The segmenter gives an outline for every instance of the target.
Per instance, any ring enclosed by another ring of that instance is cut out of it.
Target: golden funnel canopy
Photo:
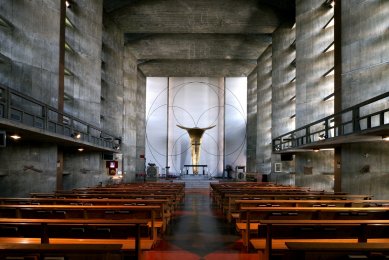
[[[199,127],[190,128],[178,125],[177,126],[187,131],[189,135],[191,144],[191,156],[193,168],[193,174],[197,175],[198,173],[198,167],[195,165],[199,165],[200,155],[200,150],[201,140],[204,132],[209,129],[210,129],[216,126],[215,125],[210,127],[204,128],[197,128]]]

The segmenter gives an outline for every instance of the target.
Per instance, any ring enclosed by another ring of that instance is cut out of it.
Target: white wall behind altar
[[[200,159],[199,164],[209,165],[206,170],[212,177],[222,176],[225,165],[229,164],[234,166],[246,164],[246,136],[247,78],[195,78],[175,77],[171,78],[161,77],[147,77],[146,89],[146,163],[154,163],[159,167],[160,173],[164,173],[166,165],[170,167],[169,173],[177,175],[185,172],[184,165],[191,164],[191,150],[188,132],[176,126],[197,127],[202,128],[212,126],[216,127],[205,131],[202,139]],[[193,173],[190,168],[189,174]]]

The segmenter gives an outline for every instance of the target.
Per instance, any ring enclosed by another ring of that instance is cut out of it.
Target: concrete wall
[[[272,138],[274,138],[291,131],[295,129],[295,114],[296,108],[295,99],[296,93],[295,80],[296,76],[295,65],[296,52],[295,47],[295,29],[292,24],[283,24],[273,33],[272,46],[272,126],[271,128]],[[281,156],[273,154],[272,157],[272,164],[277,163],[282,163],[282,168],[281,173],[275,173],[276,181],[278,183],[288,185],[294,185],[294,175],[289,173],[295,173],[294,165],[294,161],[281,161]]]
[[[246,168],[247,172],[257,172],[256,158],[257,128],[257,68],[248,76],[247,83],[247,159]]]
[[[55,107],[57,106],[58,88],[58,72],[59,60],[58,56],[59,50],[59,1],[45,1],[41,0],[35,1],[22,0],[20,1],[0,1],[0,16],[9,22],[12,28],[8,30],[0,26],[0,53],[10,60],[6,63],[0,63],[0,84],[2,84]]]
[[[296,52],[294,43],[295,41],[295,30],[291,24],[283,24],[273,33],[272,48],[272,102],[273,106],[272,113],[272,136],[277,137],[295,129],[295,116],[294,118],[296,108],[295,99],[296,92],[295,79],[296,75],[295,64]]]
[[[343,55],[342,70],[342,105],[343,109],[359,103],[365,100],[389,91],[389,54],[388,50],[389,40],[389,33],[387,27],[389,20],[389,1],[371,0],[373,1],[342,1],[342,51]],[[352,144],[342,146],[341,155],[342,185],[342,191],[360,194],[373,194],[376,199],[388,199],[389,189],[388,181],[389,144],[382,142],[374,143]],[[388,107],[387,99],[367,107],[362,113],[377,111]]]
[[[0,83],[52,106],[57,107],[58,87],[59,41],[58,35],[59,27],[59,1],[24,1],[0,1],[0,16],[10,23],[10,29],[0,27],[0,52],[6,62],[0,62]],[[27,143],[22,140],[15,142],[8,138],[7,148],[0,148],[0,196],[16,196],[25,197],[31,192],[49,192],[55,190],[56,184],[57,145],[53,144]],[[22,106],[28,109],[27,104],[18,104]]]
[[[56,174],[57,148],[55,145],[47,144],[37,145],[39,144],[14,143],[10,144],[8,141],[7,148],[0,149],[0,197],[28,197],[30,192],[53,192],[56,188]]]
[[[103,32],[102,44],[101,87],[101,94],[102,98],[101,103],[101,126],[108,132],[116,136],[121,136],[123,127],[123,85],[124,81],[123,77],[123,52],[124,40],[123,33],[117,28],[116,24],[109,19],[106,15],[103,16],[103,24],[104,27]]]
[[[257,144],[256,163],[258,166],[258,172],[262,174],[270,174],[272,165],[271,164],[271,159],[272,147],[271,143],[272,139],[271,132],[271,124],[272,102],[272,46],[270,45],[258,60],[257,73]]]
[[[334,113],[334,106],[333,101],[324,101],[324,98],[334,92],[334,80],[333,76],[324,76],[334,65],[334,56],[333,51],[324,53],[323,51],[334,41],[334,26],[330,27],[324,28],[333,15],[333,8],[323,7],[324,0],[297,0],[296,3],[296,122],[296,128],[306,125],[312,122],[330,115]],[[333,173],[333,151],[322,151],[319,153],[298,153],[295,157],[296,179],[296,185],[302,186],[302,185],[323,190],[333,190],[333,184],[325,179],[327,175]],[[312,171],[312,176],[308,177],[304,175],[304,170]]]
[[[137,153],[137,129],[138,119],[136,111],[137,111],[137,92],[138,74],[136,58],[132,54],[127,48],[124,48],[123,59],[123,71],[124,81],[123,90],[124,88],[123,97],[123,131],[122,136],[123,170],[127,173],[125,177],[125,182],[129,182],[135,179],[136,167],[138,158]]]
[[[102,25],[102,0],[94,1],[81,0],[74,3],[71,8],[66,8],[66,15],[73,25],[73,27],[66,27],[65,38],[66,42],[74,50],[65,52],[65,68],[73,74],[71,75],[65,75],[65,94],[64,111],[76,117],[97,127],[101,127],[100,121],[101,109],[103,105],[104,98],[101,91],[102,38],[103,34]],[[108,178],[103,164],[101,152],[79,152],[75,149],[64,152],[64,164],[63,187],[65,189],[97,185],[101,181],[105,183]]]
[[[66,15],[75,28],[66,27],[66,41],[75,52],[66,52],[65,59],[65,68],[71,72],[72,76],[65,76],[65,94],[70,98],[65,100],[64,111],[95,126],[100,127],[100,113],[101,91],[101,57],[102,35],[102,0],[93,1],[81,0],[74,3],[71,8],[67,8]]]
[[[145,161],[140,155],[145,155],[146,127],[146,78],[142,72],[139,69],[137,72],[137,80],[136,103],[136,132],[137,130],[136,141],[136,171],[137,173],[141,172],[145,172]]]
[[[71,9],[66,9],[68,18],[74,26],[66,28],[66,41],[72,50],[65,53],[65,68],[73,74],[65,77],[65,111],[116,136],[123,136],[122,152],[124,153],[123,170],[130,173],[129,182],[134,177],[138,155],[144,153],[144,134],[145,78],[137,72],[136,60],[129,52],[124,50],[124,41],[122,32],[105,16],[103,25],[103,11],[102,0],[95,1],[79,0],[73,4]],[[59,37],[59,1],[26,1],[0,1],[0,16],[12,25],[11,29],[0,28],[2,42],[0,47],[1,58],[0,83],[10,87],[56,108],[58,101]],[[0,196],[28,196],[28,192],[50,192],[56,189],[57,152],[58,148],[56,144],[25,143],[22,139],[17,142],[8,141],[7,147],[0,149]],[[105,163],[100,152],[79,152],[75,149],[63,149],[63,189],[98,185],[100,181],[105,184],[112,182],[105,168]],[[138,89],[138,83],[142,86]]]

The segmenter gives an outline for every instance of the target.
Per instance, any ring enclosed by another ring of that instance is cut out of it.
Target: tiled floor
[[[186,192],[185,201],[182,206],[176,213],[176,217],[169,227],[168,231],[154,250],[145,253],[145,260],[159,260],[174,259],[179,260],[183,259],[188,260],[214,260],[218,259],[227,260],[251,260],[258,259],[258,255],[254,253],[247,254],[242,247],[240,236],[236,233],[232,225],[226,222],[222,217],[217,209],[213,206],[207,190],[196,190],[194,189]]]

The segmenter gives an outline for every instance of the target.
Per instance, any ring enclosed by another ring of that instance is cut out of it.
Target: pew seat
[[[287,255],[287,260],[316,260],[323,259],[324,255],[326,260],[347,259],[389,259],[389,243],[343,243],[321,242],[314,242],[310,241],[308,242],[287,242],[286,245],[288,247],[289,251]]]
[[[49,244],[41,244],[40,238],[8,237],[0,237],[0,244],[28,244],[51,245],[63,244],[76,245],[96,245],[100,244],[113,245],[117,244],[121,245],[121,251],[135,251],[135,239],[89,239],[67,238],[49,238]],[[152,250],[155,241],[148,239],[141,239],[140,244],[140,248],[142,251],[147,250]]]
[[[310,242],[323,243],[385,243],[389,243],[389,237],[388,230],[389,220],[261,220],[258,230],[258,238],[250,240],[252,247],[258,251],[259,259],[263,259],[267,260],[271,258],[274,252],[284,254],[288,251],[287,243],[293,242],[306,243]]]

